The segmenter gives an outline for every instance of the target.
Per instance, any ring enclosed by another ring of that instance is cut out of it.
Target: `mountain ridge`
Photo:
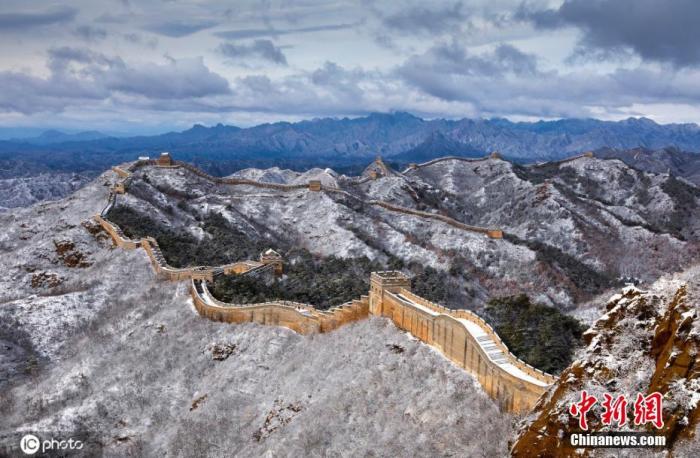
[[[695,124],[658,124],[647,118],[630,118],[620,121],[605,121],[593,119],[564,119],[555,121],[515,122],[504,119],[423,119],[406,112],[374,113],[360,118],[324,118],[294,122],[275,122],[244,128],[219,124],[209,127],[197,124],[181,132],[169,132],[152,136],[94,138],[80,141],[82,134],[64,135],[65,141],[37,142],[0,140],[0,161],[19,158],[34,163],[48,163],[50,167],[68,171],[80,171],[81,163],[89,162],[99,169],[132,159],[137,155],[146,155],[165,150],[177,153],[178,157],[205,167],[209,164],[218,164],[222,174],[231,174],[235,168],[253,165],[268,167],[284,163],[338,165],[357,164],[379,155],[393,161],[408,162],[446,155],[480,156],[495,150],[511,160],[525,163],[560,159],[577,153],[604,148],[619,150],[637,148],[657,149],[671,147],[691,152],[700,152],[700,128]]]
[[[13,384],[0,398],[10,409],[1,419],[2,427],[80,432],[85,419],[98,422],[89,432],[111,454],[169,454],[185,447],[204,455],[208,449],[193,438],[204,436],[241,444],[253,455],[295,447],[295,453],[308,455],[318,442],[299,441],[298,437],[340,437],[328,448],[347,450],[346,437],[360,439],[365,454],[382,447],[399,456],[409,454],[396,438],[409,433],[421,438],[420,455],[506,455],[513,419],[485,397],[470,376],[382,320],[372,318],[308,340],[281,329],[244,324],[233,329],[201,319],[193,310],[185,285],[160,282],[140,250],[114,250],[106,235],[85,222],[103,207],[118,171],[106,172],[66,199],[0,213],[6,231],[0,237],[5,275],[0,340],[10,348],[5,381]],[[677,258],[698,247],[697,217],[700,195],[668,175],[638,172],[617,159],[581,158],[527,167],[490,157],[477,161],[446,159],[366,180],[316,168],[303,174],[279,169],[241,171],[238,176],[295,185],[319,179],[341,184],[348,193],[458,217],[468,223],[501,224],[516,237],[496,240],[454,230],[440,222],[363,207],[340,193],[312,192],[304,187],[282,194],[243,184],[226,189],[184,168],[156,167],[135,173],[119,203],[138,212],[140,223],[149,218],[193,240],[207,240],[239,230],[275,249],[285,241],[307,247],[321,257],[344,256],[402,257],[409,261],[405,267],[434,266],[423,285],[435,285],[430,294],[464,292],[463,297],[430,299],[438,303],[476,306],[487,295],[507,295],[524,290],[539,299],[564,300],[582,286],[580,273],[615,269],[614,276],[639,277],[648,285],[662,273],[674,272],[697,260],[697,253],[676,266]],[[673,419],[683,420],[692,390],[673,388]],[[536,434],[537,419],[551,417],[551,409],[540,409],[529,417],[522,434]],[[619,332],[600,331],[621,349],[630,350]],[[226,416],[236,419],[232,435],[228,424],[212,433],[211,424]],[[678,456],[691,456],[697,442],[677,442]],[[239,247],[227,241],[204,255],[219,254],[219,246],[240,257]],[[616,361],[654,363],[640,351]],[[684,207],[688,211],[678,227],[668,225],[673,214]],[[166,402],[188,417],[162,413]],[[285,427],[268,428],[268,418],[280,418]],[[222,347],[231,353],[225,361],[215,356]],[[547,451],[549,434],[534,445]],[[670,365],[675,370],[689,353],[685,352]],[[421,422],[406,418],[428,418],[429,431]],[[376,432],[378,422],[393,428]],[[207,216],[219,212],[218,224]],[[609,354],[628,355],[613,347]],[[635,312],[628,315],[638,330]],[[683,342],[678,332],[670,342]],[[382,386],[394,387],[388,397]],[[651,336],[646,327],[639,338]],[[569,401],[569,394],[553,401]],[[687,309],[676,308],[683,318]]]

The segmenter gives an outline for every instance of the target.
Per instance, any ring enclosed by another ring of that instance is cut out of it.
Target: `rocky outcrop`
[[[672,443],[679,439],[690,436],[700,416],[700,409],[697,408],[700,401],[700,362],[698,358],[700,347],[700,335],[698,331],[698,304],[690,302],[688,298],[687,287],[683,286],[678,291],[670,305],[659,321],[651,345],[651,353],[656,362],[656,367],[648,391],[666,393],[665,399],[666,405],[663,432]]]
[[[661,279],[647,292],[629,286],[608,301],[607,312],[584,335],[588,345],[577,360],[561,374],[560,378],[540,400],[522,428],[512,449],[513,457],[544,456],[577,456],[594,454],[591,449],[575,449],[569,445],[566,434],[579,431],[578,420],[568,413],[570,405],[579,400],[581,391],[585,390],[602,402],[604,393],[627,396],[629,419],[637,392],[645,395],[658,392],[663,395],[663,426],[658,430],[651,424],[636,426],[630,421],[623,427],[602,424],[600,402],[587,415],[589,431],[645,431],[666,436],[667,447],[672,450],[678,443],[693,436],[698,422],[700,395],[700,366],[697,361],[700,348],[700,322],[697,311],[700,292],[700,269],[695,268],[671,279]]]

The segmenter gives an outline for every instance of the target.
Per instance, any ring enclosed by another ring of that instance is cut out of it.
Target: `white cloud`
[[[69,8],[38,0],[31,10],[18,0],[10,0],[0,15],[0,30],[7,46],[0,58],[0,111],[4,112],[0,125],[16,121],[19,112],[26,123],[43,122],[43,113],[52,112],[57,122],[70,122],[82,108],[104,124],[112,117],[116,125],[132,115],[152,125],[177,125],[199,119],[244,119],[246,123],[303,117],[357,115],[375,111],[405,110],[428,117],[496,116],[517,119],[587,116],[610,118],[639,114],[667,121],[698,121],[697,111],[686,108],[700,103],[700,70],[691,64],[694,50],[676,48],[665,60],[658,57],[659,49],[626,42],[613,30],[607,47],[586,38],[597,27],[609,28],[592,6],[569,0],[560,9],[535,8],[520,0],[409,2],[400,6],[379,2],[343,0],[331,3],[313,0],[261,4],[251,0],[237,2],[209,1],[167,3],[157,0],[117,4],[75,0]],[[608,59],[618,44],[632,50],[639,58],[625,61]],[[667,43],[690,42],[682,32],[656,30]],[[682,21],[674,8],[659,13],[667,29]],[[632,18],[654,17],[654,4],[645,0]],[[587,62],[567,60],[566,55],[581,55],[581,43],[588,45]],[[592,50],[598,49],[596,56],[606,61],[590,60]],[[638,31],[636,24],[624,24],[625,30]]]

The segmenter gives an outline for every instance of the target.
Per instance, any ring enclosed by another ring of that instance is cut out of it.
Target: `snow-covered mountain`
[[[165,283],[156,279],[143,250],[126,251],[114,248],[107,235],[89,220],[102,209],[115,174],[109,171],[67,198],[0,213],[0,263],[2,292],[0,298],[0,431],[0,447],[17,446],[24,431],[41,432],[58,437],[81,437],[87,442],[82,456],[171,456],[358,455],[429,456],[504,456],[512,429],[512,418],[501,413],[472,377],[383,319],[369,319],[323,336],[305,337],[286,329],[252,324],[237,326],[208,321],[196,314],[184,284]],[[213,358],[214,348],[226,348],[227,360]]]
[[[270,167],[277,165],[294,168],[311,167],[321,165],[334,167],[365,162],[380,154],[391,161],[404,163],[427,160],[447,155],[478,157],[495,150],[507,157],[522,163],[557,159],[599,148],[627,149],[640,147],[655,149],[673,146],[685,151],[700,152],[700,128],[695,124],[658,124],[647,118],[631,118],[617,122],[592,119],[565,119],[553,121],[513,122],[503,119],[422,119],[409,113],[375,113],[352,119],[323,118],[292,123],[279,122],[243,128],[221,125],[208,127],[196,125],[187,130],[151,136],[99,138],[99,133],[84,133],[80,136],[48,136],[52,142],[0,141],[0,160],[21,158],[38,168],[47,163],[55,170],[79,172],[89,163],[94,169],[102,169],[150,152],[167,150],[176,154],[179,158],[195,163],[212,174],[225,175],[244,167]]]
[[[0,179],[0,211],[10,208],[25,207],[46,200],[57,200],[71,194],[94,178],[95,174],[90,172],[78,174],[77,173],[45,172],[37,175]]]
[[[302,336],[281,328],[214,323],[197,316],[184,285],[157,280],[143,251],[114,249],[108,236],[90,218],[102,210],[117,175],[110,170],[64,199],[0,212],[1,287],[0,300],[0,431],[45,431],[79,435],[107,456],[193,455],[327,455],[448,456],[507,456],[515,419],[499,411],[471,377],[434,352],[381,319],[371,318],[322,336]],[[640,172],[619,161],[583,157],[567,162],[524,167],[496,158],[472,162],[449,158],[397,172],[374,164],[362,177],[350,177],[322,168],[299,172],[280,169],[239,171],[235,177],[270,183],[300,185],[292,190],[215,183],[184,168],[139,168],[114,207],[132,211],[140,221],[215,245],[218,227],[208,226],[207,215],[220,214],[228,229],[280,250],[302,246],[318,256],[367,257],[395,267],[415,263],[442,271],[450,306],[478,309],[488,298],[524,292],[537,300],[594,318],[609,301],[611,328],[595,325],[609,355],[632,360],[624,350],[642,351],[647,347],[630,345],[628,339],[647,338],[660,326],[682,323],[666,320],[668,297],[687,283],[687,308],[697,303],[698,253],[698,187],[668,175]],[[491,238],[416,212],[445,217],[457,222],[504,230],[504,239]],[[633,321],[642,299],[655,307],[643,321]],[[608,301],[609,297],[631,278],[645,294],[632,288]],[[696,442],[679,442],[677,456],[691,456]],[[303,185],[317,179],[328,189],[316,193]],[[657,360],[641,354],[639,370],[651,368]],[[630,367],[618,368],[624,381],[634,379]],[[678,397],[695,387],[689,374]],[[580,356],[597,369],[595,351]],[[528,421],[534,422],[553,410],[539,409]],[[2,436],[0,446],[18,438]]]
[[[657,173],[669,173],[687,180],[700,187],[700,154],[686,152],[673,147],[658,149],[637,148],[626,150],[621,150],[609,148],[600,149],[595,152],[596,157],[607,158],[617,158],[623,161],[629,165],[640,170]]]
[[[599,400],[587,415],[588,430],[597,432],[627,430],[654,432],[667,437],[666,450],[673,450],[673,456],[697,456],[700,452],[700,371],[697,366],[700,347],[700,268],[694,267],[682,273],[665,276],[644,290],[629,286],[608,300],[605,312],[585,334],[588,346],[579,352],[577,360],[561,374],[560,380],[549,389],[523,424],[513,448],[513,455],[517,457],[544,456],[579,456],[568,444],[566,433],[579,430],[578,419],[567,413],[571,404],[580,402],[582,390]],[[606,392],[614,399],[625,395],[631,412],[638,392],[645,396],[655,392],[662,393],[663,427],[656,429],[650,426],[634,426],[632,416],[623,428],[616,424],[606,425],[602,422],[602,404]],[[636,450],[631,456],[656,456],[652,450]],[[610,450],[599,449],[597,454],[589,449],[589,456],[609,456]]]
[[[567,162],[525,167],[495,158],[478,161],[454,159],[439,160],[402,172],[392,171],[378,179],[347,177],[326,169],[313,169],[303,173],[278,170],[243,170],[237,176],[284,184],[303,184],[313,179],[341,192],[312,193],[303,188],[289,191],[217,184],[185,170],[147,168],[135,173],[128,194],[119,197],[117,207],[130,209],[157,226],[199,238],[215,239],[204,221],[209,213],[221,214],[232,228],[282,249],[300,245],[321,256],[361,257],[388,262],[396,258],[406,265],[416,263],[447,272],[453,287],[452,307],[466,303],[477,309],[487,298],[524,292],[545,303],[569,309],[627,281],[651,282],[664,273],[680,270],[700,256],[700,189],[668,175],[639,172],[620,161],[583,157]],[[502,229],[504,239],[490,239],[479,233],[466,231],[439,220],[404,213],[377,205],[375,201],[451,218],[470,225]]]

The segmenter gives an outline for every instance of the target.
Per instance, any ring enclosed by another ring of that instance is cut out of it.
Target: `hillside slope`
[[[677,148],[670,147],[654,150],[646,148],[637,148],[626,150],[620,150],[608,148],[601,149],[595,152],[596,157],[607,158],[618,158],[631,166],[641,170],[656,173],[669,173],[687,180],[696,185],[700,186],[700,154],[682,151]]]
[[[619,161],[581,158],[566,163],[523,167],[496,158],[471,162],[453,159],[436,161],[403,173],[392,171],[376,180],[339,175],[328,169],[313,169],[306,172],[246,170],[240,175],[303,187],[299,189],[283,190],[241,185],[217,184],[185,169],[146,168],[136,172],[127,194],[119,197],[113,220],[138,236],[160,234],[166,254],[169,241],[184,249],[193,243],[202,246],[222,263],[239,260],[236,256],[250,256],[244,245],[266,244],[282,251],[301,246],[318,256],[367,257],[386,264],[423,271],[428,266],[444,273],[440,281],[449,285],[436,300],[457,307],[480,307],[489,297],[525,293],[544,303],[568,309],[619,284],[623,278],[649,283],[665,272],[678,271],[700,254],[700,189],[668,176],[638,172]],[[504,238],[495,240],[438,220],[397,210],[396,206],[430,215],[444,215],[466,224],[504,230]],[[314,178],[336,192],[309,192],[303,184]],[[236,251],[217,234],[227,234],[240,233],[242,248]],[[126,219],[115,214],[125,209],[133,214]],[[195,265],[209,262],[195,257],[188,261]]]
[[[81,174],[71,173],[54,173],[48,172],[32,176],[8,178],[4,179],[0,178],[0,211],[10,208],[30,206],[38,202],[49,200],[57,200],[71,194],[94,178],[96,174],[90,172]]]
[[[0,300],[0,339],[5,349],[0,360],[0,430],[15,433],[0,438],[2,445],[16,445],[24,430],[61,436],[74,434],[87,439],[85,457],[101,452],[106,456],[209,456],[314,455],[424,455],[504,456],[512,420],[501,413],[471,377],[437,354],[379,318],[368,320],[327,335],[304,337],[285,329],[252,325],[231,326],[202,319],[194,311],[185,286],[156,280],[144,252],[114,249],[106,236],[90,223],[82,224],[103,207],[109,189],[104,184],[117,178],[110,171],[66,199],[0,214],[3,231],[0,235],[2,296]]]

